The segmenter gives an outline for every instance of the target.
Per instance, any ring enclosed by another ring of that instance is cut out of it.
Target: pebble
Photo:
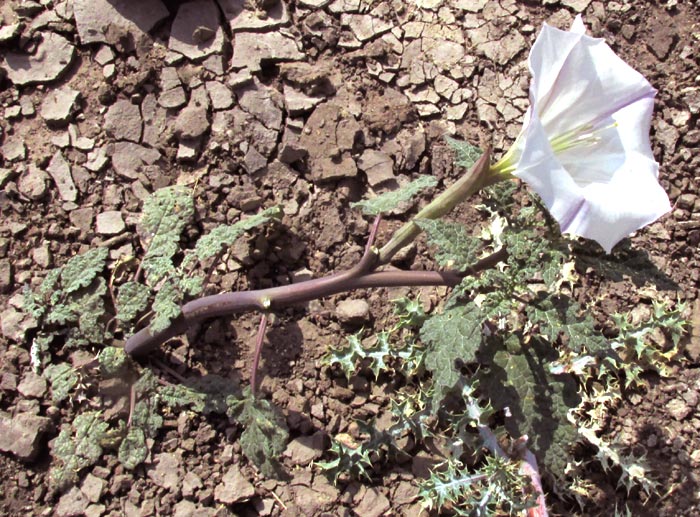
[[[99,148],[95,149],[87,154],[87,160],[84,164],[85,168],[93,172],[98,172],[102,170],[107,164],[109,159],[103,146]]]
[[[11,453],[16,457],[21,460],[30,462],[34,460],[39,453],[45,446],[42,439],[44,434],[52,428],[51,421],[48,417],[37,416],[32,414],[21,413],[11,417],[4,414],[0,414],[0,450]]]
[[[0,294],[6,294],[11,291],[14,281],[14,268],[12,262],[8,259],[0,259]]]
[[[51,90],[46,96],[42,102],[40,109],[40,115],[48,124],[58,126],[66,125],[69,121],[79,97],[81,93],[66,86],[60,88]]]
[[[97,215],[96,224],[96,230],[98,234],[105,235],[115,235],[121,233],[125,228],[125,224],[120,211],[106,211]]]
[[[175,135],[182,139],[191,139],[196,138],[204,134],[210,127],[207,110],[205,107],[190,103],[187,107],[180,111],[175,121],[174,128]]]
[[[395,180],[395,176],[393,170],[393,160],[389,155],[379,151],[366,149],[357,161],[358,168],[365,173],[369,184],[373,188],[388,181]]]
[[[115,171],[120,175],[130,179],[137,179],[139,174],[143,172],[146,167],[152,165],[160,159],[160,153],[157,149],[149,148],[131,142],[124,141],[115,143],[111,149],[112,153],[111,155],[112,165]]]
[[[58,517],[75,517],[84,515],[90,501],[87,498],[77,487],[73,487],[66,493],[61,496],[55,509],[55,515]]]
[[[367,322],[370,318],[370,309],[369,305],[365,300],[355,299],[347,299],[338,303],[336,309],[336,314],[339,320],[345,323],[356,323]]]
[[[111,48],[107,45],[102,45],[96,53],[94,57],[95,60],[98,64],[103,66],[114,61],[114,53]]]
[[[105,115],[104,128],[107,134],[118,140],[125,140],[137,143],[140,141],[143,131],[143,123],[139,106],[127,100],[123,99],[114,103],[108,110]]]
[[[301,436],[291,441],[287,446],[284,452],[285,456],[290,458],[291,464],[305,466],[321,457],[325,448],[326,434],[320,431],[308,436]]]
[[[97,477],[90,473],[88,473],[82,483],[81,488],[82,492],[90,502],[95,503],[99,502],[100,499],[105,488],[105,481]]]
[[[223,476],[220,483],[217,484],[214,490],[214,499],[218,502],[225,504],[233,504],[248,500],[255,495],[255,490],[253,486],[245,477],[241,472],[237,466],[232,466]]]
[[[20,394],[27,398],[41,398],[46,394],[47,388],[47,382],[43,377],[30,371],[25,374],[17,388]]]
[[[48,175],[43,171],[31,163],[25,172],[21,174],[18,183],[18,189],[21,194],[34,201],[39,200],[45,196],[47,192],[47,187]]]
[[[160,0],[139,0],[137,4],[130,0],[72,0],[75,20],[79,37],[82,44],[101,42],[116,45],[125,45],[131,47],[134,43],[147,37],[147,33],[158,23],[169,15],[169,11]]]
[[[148,469],[148,477],[157,485],[167,490],[175,490],[180,486],[181,482],[180,462],[176,455],[169,453],[162,453],[154,456],[155,468]]]
[[[666,406],[667,409],[670,415],[677,420],[682,420],[688,416],[692,410],[692,409],[684,400],[680,399],[672,399]]]
[[[63,201],[69,201],[74,202],[77,198],[77,190],[72,178],[69,164],[64,158],[60,151],[56,151],[47,168],[47,172],[51,175],[57,187],[60,196]]]
[[[170,50],[181,53],[189,59],[194,61],[202,59],[213,54],[221,54],[225,40],[223,30],[220,23],[218,7],[213,0],[194,0],[180,5],[176,16],[172,24],[168,46]]]
[[[215,110],[221,110],[230,108],[233,104],[233,95],[230,89],[224,84],[218,81],[206,81],[205,86],[211,102],[212,108]]]
[[[7,137],[1,148],[3,158],[10,162],[24,160],[26,156],[26,147],[23,139],[18,135],[14,135]]]
[[[58,79],[68,68],[72,63],[75,53],[75,48],[64,37],[52,32],[42,33],[42,40],[38,45],[35,52],[31,54],[7,52],[2,66],[6,69],[8,78],[16,85],[24,85],[49,82]]]

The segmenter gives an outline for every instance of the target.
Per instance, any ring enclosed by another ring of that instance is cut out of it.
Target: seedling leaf
[[[397,207],[401,204],[410,200],[422,191],[437,184],[437,179],[432,176],[422,175],[415,180],[397,190],[385,193],[371,199],[351,203],[351,207],[358,208],[366,215],[376,215],[389,212]]]
[[[218,226],[198,240],[194,250],[195,254],[200,261],[217,255],[223,248],[229,247],[245,232],[253,228],[261,225],[273,219],[279,219],[282,214],[281,208],[277,206],[266,209],[253,216],[249,217],[231,225],[226,225]]]
[[[53,404],[58,404],[67,398],[74,387],[78,384],[79,378],[74,368],[69,363],[62,363],[58,364],[51,364],[44,369],[43,375],[51,384],[52,398]]]
[[[131,321],[138,317],[147,307],[151,291],[149,287],[143,284],[136,282],[127,282],[122,285],[119,288],[116,300],[117,306],[117,317],[120,321],[127,322]]]
[[[426,320],[420,332],[420,338],[426,345],[425,367],[433,374],[434,400],[439,403],[448,393],[453,390],[460,377],[460,365],[476,362],[476,355],[482,343],[482,326],[483,318],[475,305],[471,304],[465,306],[457,306],[446,310],[441,314],[435,315]]]
[[[132,426],[128,430],[127,434],[120,444],[118,452],[118,458],[121,464],[126,468],[132,470],[145,461],[148,455],[148,448],[146,444],[146,437],[144,432],[141,428]]]
[[[155,314],[150,324],[150,330],[154,333],[160,332],[168,327],[173,319],[177,318],[181,313],[181,305],[183,298],[183,293],[178,287],[172,279],[168,279],[161,287],[155,296],[152,308]]]
[[[284,450],[287,444],[289,436],[285,418],[269,401],[250,396],[245,399],[240,415],[237,419],[245,428],[240,438],[241,449],[248,459],[252,461],[266,477],[280,477],[282,470],[277,459]]]
[[[82,255],[78,255],[72,258],[65,264],[61,270],[61,281],[62,289],[65,294],[69,294],[74,292],[91,284],[97,275],[104,269],[109,251],[107,247],[98,247],[90,250]]]

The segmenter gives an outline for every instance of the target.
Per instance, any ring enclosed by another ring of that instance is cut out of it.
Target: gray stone
[[[229,109],[233,103],[233,96],[231,90],[224,84],[218,81],[207,81],[205,84],[206,90],[211,101],[212,108],[215,110]]]
[[[112,149],[111,159],[114,170],[120,175],[130,179],[137,179],[139,174],[143,172],[147,166],[152,165],[160,159],[160,154],[158,150],[144,147],[140,145],[130,142],[117,142]]]
[[[85,207],[74,210],[70,212],[69,217],[71,224],[78,228],[82,231],[87,232],[91,230],[92,228],[94,217],[94,208],[89,207]]]
[[[7,161],[11,162],[23,160],[26,156],[26,147],[23,139],[18,135],[13,135],[8,137],[7,137],[1,148],[2,155]]]
[[[274,1],[272,6],[264,11],[247,8],[244,1],[236,0],[217,0],[228,22],[232,32],[266,30],[276,28],[289,23],[290,18],[287,3],[283,1]]]
[[[106,45],[102,45],[96,53],[94,57],[95,60],[98,64],[103,66],[114,61],[114,54],[111,48]]]
[[[671,416],[675,419],[680,421],[684,419],[692,412],[692,408],[682,399],[678,398],[670,401],[666,406],[667,410]]]
[[[182,110],[178,115],[175,121],[174,128],[175,135],[182,139],[193,139],[199,137],[209,130],[210,124],[208,118],[208,112],[206,106],[199,105],[191,100],[187,107]]]
[[[93,172],[98,172],[102,170],[107,164],[109,159],[103,146],[95,149],[87,154],[87,160],[84,164],[85,168]]]
[[[190,497],[194,495],[197,491],[203,487],[203,484],[201,479],[198,475],[193,472],[187,472],[183,478],[182,487],[182,495],[186,497]]]
[[[274,61],[299,61],[304,59],[305,54],[300,51],[295,40],[278,31],[260,34],[248,32],[239,33],[234,36],[234,42],[233,57],[231,61],[231,68],[247,68],[252,72],[257,72],[261,70],[261,60]]]
[[[357,162],[358,168],[366,174],[369,185],[375,187],[385,182],[395,179],[393,168],[393,161],[390,156],[382,152],[368,149],[363,152]]]
[[[72,177],[70,167],[68,163],[64,158],[60,151],[56,151],[47,168],[47,172],[51,175],[57,187],[60,196],[63,201],[75,201],[77,198],[77,190]]]
[[[40,113],[41,117],[49,124],[60,126],[67,124],[75,108],[76,103],[81,93],[66,86],[60,88],[51,90],[46,96],[41,104]]]
[[[19,22],[18,22],[2,26],[0,29],[0,43],[8,43],[19,35],[21,26]]]
[[[339,320],[346,323],[359,323],[368,321],[370,318],[370,309],[369,305],[365,300],[353,299],[349,299],[339,302],[336,308],[336,314]]]
[[[219,54],[223,51],[224,39],[224,33],[220,23],[218,9],[213,0],[195,0],[181,4],[172,25],[168,46],[170,50],[181,53],[191,60],[200,60],[212,54]]]
[[[376,16],[361,14],[343,14],[341,17],[341,24],[350,28],[353,34],[359,41],[363,42],[376,37],[381,34],[390,30],[394,25]]]
[[[154,460],[156,464],[155,468],[148,469],[148,477],[158,486],[168,490],[174,490],[178,488],[181,482],[180,463],[178,457],[171,453],[162,453],[155,456]]]
[[[82,44],[101,42],[113,45],[123,45],[125,41],[132,45],[140,40],[159,22],[169,15],[167,8],[160,0],[139,0],[138,4],[130,0],[73,0],[73,9],[78,33]]]
[[[52,260],[52,255],[49,247],[47,242],[43,242],[39,247],[35,248],[32,252],[32,257],[35,263],[36,264],[43,269],[47,269],[51,266]]]
[[[196,505],[194,502],[186,500],[181,500],[174,506],[174,510],[173,517],[197,517],[202,515],[202,508]]]
[[[238,97],[238,103],[241,108],[261,122],[267,128],[273,130],[280,130],[282,123],[282,112],[281,108],[282,102],[281,96],[277,90],[256,81],[254,83],[246,85],[237,91]]]
[[[319,431],[310,436],[301,436],[291,441],[285,450],[284,455],[288,457],[293,465],[298,465],[305,466],[321,457],[325,448],[326,437],[324,433]]]
[[[79,517],[84,515],[89,504],[89,500],[85,496],[77,487],[73,487],[70,491],[61,496],[55,510],[55,515],[58,517]]]
[[[11,261],[7,259],[0,259],[0,294],[5,294],[11,291],[14,281],[14,275],[13,266]]]
[[[184,138],[180,140],[176,157],[178,161],[183,162],[187,162],[195,160],[201,148],[201,138],[197,138],[191,139]]]
[[[31,97],[27,95],[20,97],[21,114],[26,117],[33,116],[36,111]]]
[[[99,502],[105,487],[105,481],[97,477],[90,473],[88,473],[81,486],[81,490],[88,500],[93,503]]]
[[[47,388],[47,381],[41,376],[29,371],[23,377],[17,388],[20,394],[27,398],[41,398],[46,394]]]
[[[0,414],[0,450],[11,453],[22,461],[33,461],[42,449],[42,438],[44,434],[51,429],[51,420],[48,418],[25,413],[21,413],[12,417]]]
[[[22,342],[24,339],[28,325],[26,323],[24,314],[11,307],[0,313],[0,330],[7,339],[17,342]]]
[[[107,134],[118,140],[126,140],[137,143],[140,141],[143,131],[143,123],[138,105],[134,104],[127,100],[123,99],[114,103],[108,110],[105,115],[104,128]]]
[[[84,513],[85,517],[102,517],[105,513],[106,507],[102,504],[91,504],[86,508]]]
[[[58,79],[68,68],[72,63],[75,53],[75,48],[64,37],[51,32],[43,33],[43,39],[38,45],[34,53],[30,54],[8,52],[3,62],[3,66],[6,70],[8,78],[16,85],[23,85],[48,82]]]
[[[104,235],[115,235],[121,233],[125,228],[125,224],[120,211],[106,211],[97,215],[96,226],[97,233]]]
[[[230,468],[222,478],[221,482],[217,484],[214,490],[214,499],[218,502],[226,504],[233,504],[251,499],[255,494],[255,490],[252,484],[243,476],[238,467],[235,466]]]
[[[48,175],[43,171],[31,163],[25,172],[21,174],[18,183],[18,188],[19,192],[31,200],[38,200],[44,197],[47,192],[47,187]]]
[[[309,96],[304,93],[285,84],[284,89],[284,99],[287,110],[293,117],[310,111],[323,101],[323,98]]]

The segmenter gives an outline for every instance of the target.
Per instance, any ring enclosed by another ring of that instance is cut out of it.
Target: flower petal
[[[532,49],[529,60],[530,69],[533,75],[531,90],[531,102],[549,135],[559,135],[590,123],[595,126],[615,112],[645,97],[653,97],[655,90],[644,77],[620,59],[604,41],[576,32],[561,31],[545,24]]]

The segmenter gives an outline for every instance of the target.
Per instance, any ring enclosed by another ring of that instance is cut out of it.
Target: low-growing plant
[[[607,253],[622,238],[668,211],[668,199],[659,186],[647,137],[651,86],[600,41],[587,37],[579,18],[570,33],[546,27],[531,56],[533,102],[522,134],[498,162],[468,143],[452,140],[457,165],[469,171],[426,205],[379,248],[377,227],[397,206],[413,203],[438,184],[432,176],[420,176],[404,187],[352,205],[375,220],[363,256],[353,268],[320,278],[266,289],[200,296],[237,239],[265,224],[276,224],[283,212],[277,206],[203,234],[191,248],[181,248],[182,233],[195,216],[193,191],[179,185],[158,190],[144,203],[141,224],[143,255],[129,260],[110,262],[106,248],[95,248],[48,273],[36,290],[25,289],[26,310],[37,322],[31,348],[32,367],[49,381],[54,404],[73,403],[76,417],[62,428],[52,445],[53,461],[50,476],[56,491],[77,483],[81,472],[110,450],[128,470],[147,460],[149,444],[163,426],[163,411],[187,411],[225,414],[243,428],[239,440],[243,454],[267,476],[277,476],[284,470],[278,459],[289,436],[283,414],[258,394],[256,374],[268,314],[296,303],[358,289],[400,286],[443,286],[451,289],[438,309],[427,315],[416,298],[395,300],[394,325],[374,332],[368,329],[349,336],[345,345],[329,348],[323,364],[349,379],[367,368],[377,380],[383,372],[402,376],[402,386],[392,401],[393,423],[381,431],[371,422],[359,422],[360,439],[345,433],[334,436],[326,459],[316,465],[337,483],[349,477],[372,479],[392,457],[407,454],[406,442],[438,450],[443,460],[419,486],[425,506],[464,515],[515,514],[525,509],[546,515],[543,485],[584,502],[587,490],[584,471],[591,461],[618,476],[620,485],[652,493],[656,485],[644,461],[605,439],[606,418],[627,391],[643,385],[641,373],[653,369],[664,375],[686,325],[683,304],[657,300],[648,320],[634,323],[626,313],[601,322],[590,306],[580,305],[574,292],[581,258],[593,269],[604,256],[594,244],[561,233],[595,239]],[[165,381],[134,360],[204,320],[249,311],[263,312],[254,356],[250,387],[244,390],[231,379],[210,375]],[[385,270],[399,251],[423,233],[440,269],[435,271]],[[477,193],[482,196],[478,208],[490,221],[480,229],[447,218],[455,207]],[[592,66],[568,67],[541,47],[562,40]],[[601,58],[626,73],[590,76]],[[96,360],[78,365],[68,354],[78,349],[96,352]],[[604,87],[610,88],[616,99],[588,98]],[[102,386],[104,403],[96,406],[90,388]],[[523,179],[536,193],[527,192],[514,178]],[[583,445],[596,451],[594,456],[583,454]],[[581,84],[589,85],[592,92],[580,92]]]

